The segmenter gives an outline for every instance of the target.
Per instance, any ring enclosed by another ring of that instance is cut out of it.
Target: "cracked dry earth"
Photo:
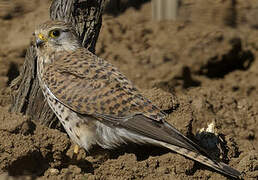
[[[144,94],[163,110],[169,113],[168,121],[193,140],[198,140],[204,147],[208,144],[207,139],[214,138],[212,134],[196,135],[200,129],[205,129],[213,122],[214,132],[217,136],[217,146],[209,146],[209,152],[215,157],[220,158],[225,162],[244,173],[244,179],[257,179],[258,175],[258,82],[258,2],[251,0],[235,0],[233,6],[231,1],[213,0],[183,0],[178,21],[155,22],[151,20],[151,3],[147,2],[137,9],[131,7],[117,16],[110,14],[104,14],[102,28],[96,49],[97,54],[114,64],[140,88]],[[227,178],[197,163],[167,150],[150,146],[141,146],[129,145],[113,151],[106,151],[97,149],[87,154],[81,149],[77,159],[72,159],[73,144],[64,132],[43,126],[23,115],[9,113],[10,102],[9,83],[18,75],[23,63],[26,50],[31,40],[31,34],[36,24],[42,22],[48,18],[48,9],[50,1],[44,0],[13,0],[11,4],[6,0],[0,0],[1,7],[0,16],[0,132],[0,179],[127,179],[227,179]]]

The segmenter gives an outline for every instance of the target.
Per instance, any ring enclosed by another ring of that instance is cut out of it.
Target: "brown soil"
[[[253,0],[234,0],[230,1],[214,0],[183,0],[181,6],[180,17],[177,22],[168,21],[160,22],[151,21],[151,3],[146,3],[138,10],[131,7],[118,16],[104,15],[103,24],[97,46],[97,54],[114,64],[136,84],[143,92],[149,98],[158,106],[170,114],[168,120],[182,132],[192,139],[199,139],[205,147],[208,138],[214,138],[214,134],[202,136],[195,136],[200,129],[205,128],[211,123],[215,123],[215,132],[218,142],[215,147],[208,147],[210,153],[244,173],[244,179],[257,179],[258,175],[258,85],[258,62],[256,58],[258,54],[258,2]],[[201,165],[172,152],[155,147],[139,146],[130,145],[110,152],[98,149],[87,154],[81,149],[77,158],[72,158],[73,145],[65,133],[41,125],[22,115],[9,113],[10,97],[8,85],[12,79],[16,77],[23,63],[26,49],[30,43],[32,33],[35,25],[47,19],[50,0],[15,0],[11,2],[7,0],[0,0],[0,108],[0,178],[55,179],[195,179],[225,179],[227,178]]]

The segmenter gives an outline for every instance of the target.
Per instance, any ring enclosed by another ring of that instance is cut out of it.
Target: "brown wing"
[[[66,106],[81,114],[92,115],[107,125],[124,128],[147,137],[172,144],[193,151],[198,152],[197,144],[195,145],[178,131],[174,128],[167,128],[163,121],[165,114],[164,114],[148,100],[142,96],[129,80],[110,64],[103,60],[98,58],[84,49],[82,49],[71,54],[64,54],[53,63],[45,68],[45,72],[44,81],[54,96]]]
[[[143,97],[127,78],[118,71],[115,67],[103,60],[98,58],[86,50],[81,49],[71,54],[64,53],[55,60],[52,64],[45,67],[45,75],[43,79],[46,85],[57,99],[66,106],[83,115],[91,115],[110,127],[120,127],[144,136],[158,141],[162,145],[172,150],[202,163],[230,176],[239,177],[239,172],[222,163],[219,163],[208,158],[207,153],[173,127],[163,120],[165,116],[158,108],[152,105],[150,101]]]
[[[83,114],[92,115],[107,125],[125,128],[136,133],[158,140],[169,143],[194,151],[198,151],[194,144],[174,128],[168,130],[165,126],[162,119],[164,119],[165,115],[147,99],[143,97],[127,78],[114,67],[110,64],[103,60],[98,58],[94,55],[83,49],[71,54],[64,54],[51,64],[45,68],[45,75],[43,80],[55,97],[65,105],[69,107],[73,110],[83,115]]]
[[[165,115],[156,107],[152,105],[150,101],[142,96],[139,92],[125,76],[118,71],[115,67],[84,49],[80,49],[72,53],[63,53],[56,58],[52,64],[48,65],[44,68],[44,76],[43,80],[46,85],[58,100],[73,110],[82,114],[86,114],[91,115],[95,114],[114,115],[121,117],[133,114],[142,113],[149,117],[156,119],[164,118]]]
[[[238,177],[240,173],[226,165],[212,160],[208,157],[207,153],[194,143],[183,135],[176,129],[163,120],[165,116],[158,108],[152,105],[150,101],[143,97],[127,78],[123,75],[114,67],[110,64],[87,51],[88,50],[80,49],[72,54],[64,53],[54,60],[54,63],[45,67],[45,75],[43,80],[55,97],[66,106],[83,115],[91,115],[110,127],[120,127],[157,141],[162,145],[172,150],[202,163],[232,177]]]

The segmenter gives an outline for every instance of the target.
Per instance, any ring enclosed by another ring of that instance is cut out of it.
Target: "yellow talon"
[[[77,155],[79,151],[79,146],[76,144],[74,147],[74,154],[76,154]]]
[[[73,160],[77,160],[80,147],[76,144],[74,147],[73,154],[72,153],[72,158]]]

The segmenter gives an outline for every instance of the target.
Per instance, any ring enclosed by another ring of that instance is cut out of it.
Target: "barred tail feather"
[[[238,179],[241,173],[234,169],[223,163],[212,160],[212,159],[205,150],[186,137],[174,127],[165,121],[161,120],[159,121],[151,119],[141,114],[137,114],[132,116],[119,118],[117,117],[102,115],[98,115],[99,118],[102,118],[102,123],[110,127],[110,129],[114,130],[114,127],[118,128],[114,131],[111,132],[116,135],[112,137],[120,137],[118,138],[112,138],[117,140],[115,141],[121,143],[123,141],[119,138],[125,139],[125,141],[129,141],[141,144],[147,143],[150,144],[159,145],[167,148],[189,158],[199,162],[212,168],[224,174]],[[108,139],[110,139],[111,135],[107,135]],[[105,131],[101,131],[102,133]]]
[[[220,162],[217,162],[206,157],[196,152],[190,151],[186,149],[176,146],[163,142],[159,142],[161,146],[165,147],[171,150],[196,161],[200,162],[200,163],[212,168],[224,174],[235,178],[239,178],[241,174],[240,173],[240,172],[230,167],[224,163]]]

